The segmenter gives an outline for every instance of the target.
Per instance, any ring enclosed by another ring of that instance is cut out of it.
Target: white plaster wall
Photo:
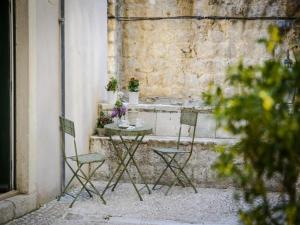
[[[76,136],[77,146],[80,154],[89,152],[89,136],[93,134],[96,123],[97,113],[97,104],[101,99],[105,92],[104,88],[106,79],[106,47],[107,43],[106,39],[107,33],[107,2],[104,0],[66,0],[65,24],[66,30],[66,116],[75,122]],[[66,139],[66,148],[69,154],[73,154],[73,144],[70,139]],[[70,174],[67,169],[67,178]]]
[[[36,54],[36,91],[34,96],[36,103],[36,115],[35,119],[36,125],[36,131],[35,136],[37,156],[36,164],[37,174],[37,179],[38,205],[56,197],[60,191],[60,144],[59,122],[60,108],[60,79],[59,36],[59,25],[58,21],[59,13],[59,0],[38,0],[36,3]]]
[[[17,27],[18,34],[17,51],[17,94],[18,98],[17,119],[23,121],[28,121],[28,126],[18,122],[18,137],[22,137],[17,143],[18,154],[17,158],[18,188],[22,193],[37,193],[37,204],[42,204],[54,198],[60,193],[61,158],[60,145],[59,118],[61,111],[60,72],[59,7],[59,0],[28,0],[23,7],[26,14],[19,13]],[[93,133],[96,121],[98,103],[105,92],[104,88],[106,79],[106,49],[107,17],[106,12],[107,8],[106,1],[100,0],[66,0],[66,113],[67,117],[75,121],[78,148],[80,153],[87,153],[89,148],[89,136]],[[27,156],[20,146],[21,143],[26,144]],[[71,144],[67,143],[66,150],[71,151]],[[28,163],[29,168],[22,169]],[[28,31],[23,29],[28,25]],[[28,140],[28,144],[21,140]]]

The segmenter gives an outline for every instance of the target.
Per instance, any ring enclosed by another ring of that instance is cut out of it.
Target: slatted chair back
[[[75,133],[74,122],[65,118],[61,116],[60,117],[60,125],[63,132],[68,134],[75,138]]]
[[[76,160],[78,164],[78,158],[76,142],[75,137],[75,129],[74,122],[65,118],[61,116],[60,117],[60,128],[63,133],[64,134],[62,135],[67,134],[73,137],[74,147],[76,159]],[[66,153],[64,148],[62,148],[63,150],[63,154],[66,159]]]
[[[180,127],[178,139],[177,145],[177,149],[179,149],[181,135],[182,125],[186,125],[191,126],[193,130],[192,131],[192,141],[191,146],[190,153],[192,153],[194,144],[195,134],[197,123],[198,116],[198,112],[195,109],[191,108],[184,108],[181,110],[180,123]]]

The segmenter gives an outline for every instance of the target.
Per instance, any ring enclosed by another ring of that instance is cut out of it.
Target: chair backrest
[[[75,138],[75,133],[74,122],[65,118],[61,116],[60,117],[60,125],[62,132],[66,133],[70,135]]]
[[[178,139],[177,146],[178,150],[179,148],[179,147],[181,135],[182,126],[183,124],[186,125],[193,127],[192,134],[192,140],[190,153],[191,152],[192,154],[194,142],[195,136],[196,126],[197,128],[198,111],[192,108],[184,108],[181,110],[180,123],[180,127]]]
[[[74,146],[76,159],[78,163],[78,159],[77,148],[75,138],[75,133],[74,122],[65,118],[61,116],[60,117],[60,128],[63,135],[66,134],[68,134],[73,137]],[[66,158],[66,156],[65,149],[62,147],[64,157]]]
[[[181,111],[180,123],[183,124],[191,126],[196,127],[197,122],[198,112],[193,109],[189,108],[183,108]]]

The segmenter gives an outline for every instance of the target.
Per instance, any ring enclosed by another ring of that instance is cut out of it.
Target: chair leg
[[[64,189],[62,193],[58,198],[58,202],[60,200],[61,196],[65,194],[67,190],[74,178],[75,178],[79,181],[82,186],[79,192],[74,196],[71,196],[74,198],[72,202],[69,207],[71,208],[77,199],[84,189],[86,190],[90,197],[92,197],[92,195],[88,188],[87,189],[87,184],[90,184],[94,190],[96,194],[100,197],[104,204],[106,204],[106,202],[99,192],[95,187],[90,180],[98,168],[99,169],[104,163],[104,161],[99,164],[92,172],[90,175],[91,176],[87,176],[82,169],[82,166],[85,164],[80,164],[75,172],[75,170],[74,170],[70,164],[66,161],[66,163],[70,169],[73,173],[73,175],[72,177]],[[82,181],[79,175],[79,171],[83,175],[82,179],[86,180],[85,181],[85,182]]]
[[[78,176],[79,170],[80,172],[82,165],[83,167],[83,164],[79,165],[79,166],[76,171],[72,168],[70,164],[66,161],[66,163],[70,169],[73,173],[73,174],[72,178],[71,178],[66,186],[59,197],[58,198],[57,200],[60,201],[61,197],[62,196],[64,195],[69,187],[69,186],[75,177],[76,177],[79,182],[83,185],[83,183],[79,177]],[[92,197],[91,193],[90,193],[87,188],[86,190],[88,193],[90,197]]]
[[[166,164],[166,165],[165,169],[164,169],[152,188],[152,190],[155,190],[155,188],[158,184],[160,180],[163,176],[167,170],[169,168],[172,172],[175,176],[176,174],[176,173],[172,167],[171,166],[172,161],[175,159],[176,155],[177,154],[172,155],[174,156],[169,158],[171,158],[169,162],[164,156],[162,156],[164,155],[159,153],[155,151],[153,151],[157,154],[163,159]],[[178,180],[182,187],[184,187],[185,186],[183,182],[182,182],[180,178],[178,178]]]
[[[75,175],[74,173],[71,179],[70,179],[68,183],[63,190],[59,196],[57,200],[58,201],[60,201],[61,197],[65,194],[69,186],[75,177]],[[77,168],[76,173],[78,173],[79,169],[78,170]]]
[[[99,192],[91,181],[91,179],[97,170],[103,165],[105,161],[102,162],[94,169],[90,175],[90,176],[85,175],[85,173],[81,170],[80,170],[83,175],[85,178],[87,182],[86,184],[89,183],[93,189],[103,202],[105,205],[106,203],[106,202],[103,197]]]
[[[171,187],[170,185],[165,194],[165,195],[169,195],[168,194],[170,190],[174,185],[176,181],[177,178],[178,180],[178,177],[181,173],[185,175],[184,176],[188,179],[187,180],[191,185],[195,192],[196,194],[197,192],[197,190],[196,189],[190,180],[187,176],[184,171],[184,167],[185,167],[188,161],[188,160],[182,165],[184,166],[180,166],[178,162],[176,160],[176,164],[177,164],[179,169],[178,173],[175,174],[175,178],[173,180],[171,184]]]
[[[181,165],[177,162],[176,158],[174,161],[183,175],[186,179],[187,181],[194,190],[196,194],[197,193],[198,193],[197,189],[196,188],[190,179],[187,175],[184,170],[185,169],[179,166]]]
[[[78,172],[77,174],[76,172],[75,176],[82,186],[83,184],[83,183],[81,179],[80,178],[78,173],[79,173],[79,170],[82,174],[82,169],[81,169],[84,164],[80,164],[78,168]],[[85,187],[85,189],[89,195],[89,197],[92,197],[92,195],[89,190]],[[74,171],[69,163],[68,165],[73,172],[74,174]]]
[[[85,185],[88,183],[86,182],[82,187],[78,193],[76,195],[72,202],[69,206],[69,208],[72,208],[73,205],[81,193],[85,187]]]
[[[176,175],[176,173],[172,166],[172,165],[173,161],[174,161],[176,161],[176,157],[174,157],[174,159],[174,160],[173,159],[172,162],[168,163],[170,164],[168,165],[171,171],[174,175],[175,177]],[[179,176],[177,178],[179,183],[183,188],[186,187],[185,183],[183,182]],[[169,156],[168,154],[167,157],[168,155],[171,160],[173,158],[173,157]],[[176,169],[178,169],[177,167]]]
[[[95,187],[90,180],[98,168],[99,168],[103,165],[104,161],[100,164],[100,165],[96,167],[92,173],[88,177],[80,168],[80,171],[83,175],[84,176],[86,181],[84,182],[86,183],[83,183],[82,187],[78,193],[73,200],[69,207],[71,208],[83,190],[83,189],[87,189],[86,185],[89,183],[90,183],[93,188],[98,196],[100,197],[104,204],[106,204],[106,202]]]

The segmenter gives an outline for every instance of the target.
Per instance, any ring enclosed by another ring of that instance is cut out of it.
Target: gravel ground
[[[238,206],[233,199],[233,189],[227,189],[198,188],[198,192],[196,195],[191,188],[174,187],[168,196],[164,196],[165,189],[156,190],[151,195],[147,194],[146,189],[141,190],[144,201],[139,200],[131,184],[121,184],[113,193],[108,189],[104,197],[107,202],[105,206],[98,197],[87,199],[85,193],[74,205],[72,209],[68,207],[73,198],[67,197],[63,197],[60,202],[54,201],[50,202],[38,210],[24,216],[7,224],[9,225],[30,224],[34,224],[42,225],[46,224],[65,225],[89,225],[96,224],[100,225],[104,224],[111,225],[198,225],[233,225],[238,224],[237,210]],[[103,190],[105,183],[95,182],[96,185],[99,190]]]

